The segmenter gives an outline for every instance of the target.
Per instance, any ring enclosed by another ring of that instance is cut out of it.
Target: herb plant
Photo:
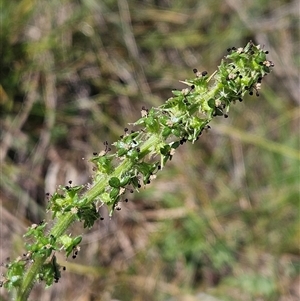
[[[126,197],[127,193],[137,191],[155,179],[157,174],[173,156],[177,148],[188,141],[193,143],[198,140],[203,131],[210,128],[209,123],[215,116],[223,116],[227,118],[230,105],[238,101],[242,101],[245,94],[258,96],[262,80],[271,70],[273,63],[265,58],[268,52],[263,50],[260,46],[249,42],[244,48],[229,48],[227,54],[216,71],[210,76],[206,71],[200,72],[194,68],[195,78],[183,81],[188,87],[184,89],[172,91],[173,95],[160,107],[148,109],[143,107],[141,112],[142,117],[133,124],[134,130],[124,129],[124,133],[118,141],[109,146],[108,142],[104,143],[105,148],[102,152],[93,154],[91,161],[94,165],[94,175],[92,181],[89,185],[73,186],[71,180],[67,186],[60,186],[53,195],[47,194],[48,202],[48,211],[52,213],[53,224],[52,228],[48,230],[49,224],[44,221],[39,224],[32,224],[24,235],[26,241],[24,254],[13,261],[6,264],[7,271],[0,284],[7,289],[16,291],[16,301],[22,301],[27,300],[35,281],[44,281],[47,287],[60,280],[63,267],[57,262],[55,253],[64,251],[66,257],[76,257],[80,249],[81,236],[73,236],[67,232],[71,224],[76,221],[82,222],[84,228],[91,228],[97,219],[104,219],[99,213],[99,207],[106,204],[112,217],[115,210],[121,210],[121,203],[129,201]]]

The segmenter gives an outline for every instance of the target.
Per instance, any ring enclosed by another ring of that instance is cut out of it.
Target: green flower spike
[[[156,176],[157,172],[163,168],[169,159],[171,160],[177,148],[188,141],[194,143],[205,129],[209,128],[209,122],[216,116],[228,117],[229,108],[231,104],[242,100],[245,94],[258,96],[262,80],[271,70],[273,63],[266,58],[267,52],[250,42],[243,48],[229,48],[228,53],[222,61],[216,72],[209,76],[206,71],[200,72],[194,68],[195,78],[183,81],[188,87],[180,91],[176,90],[172,91],[173,95],[160,107],[148,109],[142,108],[142,117],[133,124],[135,130],[130,132],[126,127],[124,133],[117,142],[113,143],[115,150],[113,154],[105,141],[105,150],[98,154],[94,153],[92,160],[95,172],[92,183],[88,186],[68,186],[62,187],[49,198],[48,210],[52,213],[52,217],[55,221],[52,229],[46,229],[47,223],[31,226],[25,236],[28,241],[26,244],[27,254],[6,265],[7,271],[0,284],[8,289],[16,289],[17,301],[26,301],[35,282],[43,280],[49,286],[60,279],[60,266],[57,262],[54,252],[58,252],[64,250],[67,258],[71,254],[74,259],[77,255],[82,236],[73,236],[65,233],[74,221],[82,221],[84,227],[91,228],[97,219],[104,219],[99,214],[98,210],[99,206],[106,205],[110,208],[110,217],[115,210],[121,210],[120,203],[129,201],[124,195],[150,183]]]

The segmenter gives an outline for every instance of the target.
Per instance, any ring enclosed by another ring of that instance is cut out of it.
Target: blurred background
[[[299,285],[300,281],[299,158],[299,79],[300,51],[299,26],[300,4],[298,0],[184,0],[54,0],[50,1],[18,0],[0,0],[1,10],[0,104],[1,128],[0,175],[1,263],[8,257],[14,258],[24,252],[22,234],[31,223],[43,220],[46,216],[45,192],[53,193],[58,185],[72,180],[74,184],[89,183],[92,173],[89,157],[104,149],[103,141],[114,142],[123,132],[124,127],[139,118],[142,106],[158,106],[171,96],[171,89],[184,87],[178,81],[193,77],[192,69],[215,71],[228,47],[242,47],[251,39],[269,51],[268,57],[275,65],[274,71],[264,79],[260,97],[249,96],[231,108],[228,119],[218,117],[211,123],[212,128],[193,145],[186,144],[177,151],[173,159],[148,187],[130,196],[129,202],[110,220],[107,215],[90,230],[83,230],[82,225],[76,223],[70,232],[84,235],[80,253],[76,260],[59,257],[58,261],[67,268],[58,284],[45,291],[42,283],[34,288],[30,300],[73,301],[153,301],[295,301],[300,299]],[[0,300],[12,299],[2,287]]]

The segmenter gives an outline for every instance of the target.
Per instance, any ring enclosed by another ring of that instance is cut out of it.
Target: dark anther
[[[98,153],[97,152],[93,152],[93,155],[96,156],[97,156]]]
[[[137,152],[140,152],[140,148],[138,146],[136,149]]]
[[[120,135],[120,138],[123,139],[124,137],[124,135]]]
[[[124,128],[124,132],[127,132],[128,130],[128,128]]]
[[[123,201],[128,202],[128,199],[127,198]]]
[[[256,91],[256,96],[259,97],[259,93],[257,92]]]
[[[151,183],[150,178],[147,182],[147,184],[150,184]]]
[[[65,189],[68,190],[71,188],[69,186],[65,186]]]
[[[195,87],[195,85],[192,85],[191,87],[192,91]]]
[[[159,171],[161,169],[161,165],[159,165],[157,167]]]
[[[265,51],[265,54],[268,54],[269,52],[270,51]]]
[[[48,192],[47,191],[46,196],[50,196],[50,193]]]
[[[195,68],[194,67],[193,71],[195,74],[199,71]]]
[[[180,141],[181,146],[183,144],[188,140],[186,138],[182,138]]]
[[[104,217],[100,217],[100,220],[104,220]]]
[[[213,116],[223,116],[223,112],[221,108],[217,107],[216,107],[213,113]]]
[[[76,258],[78,254],[78,250],[74,250],[73,253],[72,258],[75,259]]]
[[[241,98],[238,99],[240,103],[241,102],[244,100]]]
[[[72,184],[72,180],[70,180],[67,182],[71,185]]]
[[[139,187],[137,188],[141,188],[141,184],[136,185]]]
[[[130,193],[134,193],[134,190],[132,189],[130,189]]]
[[[227,48],[227,52],[231,52],[231,48]]]
[[[66,267],[64,265],[63,268],[64,272],[66,269]]]
[[[228,118],[228,115],[226,114],[223,115],[225,116],[223,117]]]
[[[104,155],[106,155],[109,150],[110,152],[111,148],[108,147],[108,143],[107,140],[105,144],[104,142],[105,148]],[[103,153],[102,151],[101,153]]]
[[[207,71],[203,71],[201,74],[203,76],[205,76],[209,73]]]
[[[243,78],[243,76],[241,75],[239,75],[239,78]]]
[[[262,77],[259,77],[257,81],[259,83],[261,83],[262,79]]]
[[[230,48],[234,51],[238,49],[235,47]]]
[[[250,90],[249,95],[253,95],[253,91],[251,91]]]
[[[245,90],[248,90],[250,88],[247,86],[245,86]]]

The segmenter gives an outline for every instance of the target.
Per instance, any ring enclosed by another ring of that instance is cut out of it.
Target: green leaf
[[[163,128],[163,130],[161,134],[164,139],[165,139],[171,134],[172,130],[170,127],[166,126]]]
[[[125,177],[121,179],[120,183],[120,187],[124,187],[130,182],[131,178],[131,176],[125,176]]]
[[[175,149],[179,147],[180,143],[180,141],[175,141],[177,142],[173,142],[171,145],[171,148]]]
[[[116,199],[119,195],[120,188],[112,188],[112,190],[110,192],[110,197],[112,201],[115,201]]]
[[[117,153],[118,157],[120,157],[124,155],[128,152],[128,150],[124,148],[119,148],[121,149],[118,149]]]
[[[66,251],[66,256],[68,257],[74,249],[81,241],[82,240],[82,236],[78,236],[74,238],[68,237],[69,239],[65,238],[67,237],[65,235],[64,240],[65,242],[64,247]]]
[[[111,163],[112,159],[107,156],[101,156],[103,157],[99,157],[97,161],[97,166],[100,172],[102,172],[108,174],[112,172],[113,171],[113,167]]]
[[[152,168],[152,164],[149,164],[145,162],[142,162],[137,165],[137,169],[145,176],[151,173]]]
[[[111,177],[113,178],[110,178],[109,182],[108,182],[111,187],[118,188],[121,186],[120,180],[116,177]]]
[[[209,102],[207,102],[209,107],[211,108],[215,108],[215,99],[212,98],[207,101]]]
[[[169,154],[171,149],[172,148],[168,145],[163,146],[165,147],[160,148],[160,153],[165,156]]]
[[[150,111],[152,114],[149,113],[149,116],[145,118],[145,125],[148,131],[154,133],[158,133],[160,126],[156,116],[154,115],[154,111]]]

